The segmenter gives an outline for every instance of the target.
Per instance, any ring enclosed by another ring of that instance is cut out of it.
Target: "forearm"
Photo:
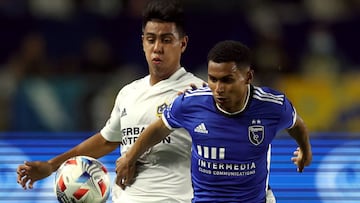
[[[165,125],[161,119],[158,119],[158,120],[147,127],[141,134],[134,144],[127,152],[125,155],[127,160],[131,163],[135,163],[140,156],[151,147],[155,145],[168,136],[171,132]]]
[[[311,153],[311,147],[309,133],[307,128],[303,120],[299,117],[298,116],[296,123],[294,127],[288,130],[288,132],[296,141],[298,145],[304,153],[308,154]]]
[[[116,149],[119,145],[121,143],[117,142],[109,142],[104,139],[101,135],[100,133],[97,133],[73,148],[59,155],[48,161],[51,164],[54,171],[58,169],[58,168],[63,162],[72,157],[77,156],[83,155],[84,156],[89,156],[95,158],[99,158],[111,152]]]

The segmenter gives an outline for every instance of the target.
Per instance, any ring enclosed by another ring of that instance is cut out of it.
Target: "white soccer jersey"
[[[138,203],[151,203],[155,202],[160,203],[190,203],[193,196],[193,192],[191,184],[190,167],[191,138],[185,130],[181,129],[175,131],[160,143],[156,145],[145,153],[140,159],[141,165],[139,168],[139,173],[134,183],[123,191],[115,184],[113,188],[113,198],[114,202]],[[124,154],[132,145],[136,140],[141,132],[151,123],[160,117],[163,111],[174,99],[179,91],[184,91],[192,83],[202,87],[203,81],[192,74],[181,68],[168,79],[161,81],[151,87],[149,75],[122,88],[117,96],[110,118],[102,130],[100,131],[104,138],[109,141],[121,141],[123,145],[121,147],[121,154]]]

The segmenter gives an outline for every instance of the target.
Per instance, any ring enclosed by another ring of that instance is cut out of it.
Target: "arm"
[[[120,187],[124,189],[128,185],[133,182],[133,178],[135,173],[135,165],[138,158],[147,150],[151,147],[158,143],[169,135],[172,131],[166,127],[162,119],[158,119],[158,120],[149,125],[139,136],[139,137],[130,149],[121,157],[116,161],[116,172],[117,176],[116,178],[116,182]]]
[[[305,166],[311,165],[310,164],[312,160],[312,154],[311,145],[309,139],[309,133],[304,122],[298,114],[295,123],[293,127],[287,130],[291,137],[295,139],[299,147],[294,153],[295,157],[291,157],[293,158],[291,159],[298,168],[298,172],[302,172]]]
[[[53,158],[47,161],[42,161],[24,162],[24,164],[18,166],[17,171],[17,182],[25,189],[29,188],[32,189],[34,182],[45,178],[49,176],[60,167],[63,162],[72,157],[80,155],[89,156],[95,158],[99,158],[111,152],[117,148],[120,143],[116,142],[109,142],[103,138],[101,134],[97,133],[73,148],[68,151]]]
[[[95,158],[99,158],[111,152],[117,148],[120,144],[120,142],[110,142],[104,139],[102,135],[100,133],[96,133],[96,134],[92,136],[75,147],[64,153],[48,161],[51,165],[54,170],[53,171],[57,170],[60,165],[65,161],[70,158],[75,156],[82,155],[91,157]]]

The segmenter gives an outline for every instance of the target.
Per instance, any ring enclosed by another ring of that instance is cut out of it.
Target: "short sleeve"
[[[285,96],[285,100],[282,109],[283,107],[282,112],[280,116],[279,125],[279,129],[277,130],[289,129],[293,127],[295,123],[297,114],[296,115],[296,111],[291,102]]]
[[[108,141],[113,142],[121,142],[122,140],[121,128],[120,115],[121,115],[120,108],[120,99],[121,91],[117,96],[116,100],[109,119],[107,121],[105,125],[101,130],[100,132],[103,137]]]
[[[168,128],[172,130],[176,128],[180,128],[183,126],[182,123],[182,108],[183,98],[184,100],[183,94],[179,96],[175,98],[175,99],[164,111],[162,117],[162,119],[165,124]]]

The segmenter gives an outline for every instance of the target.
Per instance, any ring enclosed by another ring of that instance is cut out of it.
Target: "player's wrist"
[[[135,164],[137,160],[138,159],[134,158],[134,156],[130,153],[125,153],[124,156],[124,158],[129,165],[135,165]]]
[[[47,163],[49,168],[50,168],[51,173],[55,172],[60,166],[63,162],[56,161],[55,159],[52,159],[45,162]]]

